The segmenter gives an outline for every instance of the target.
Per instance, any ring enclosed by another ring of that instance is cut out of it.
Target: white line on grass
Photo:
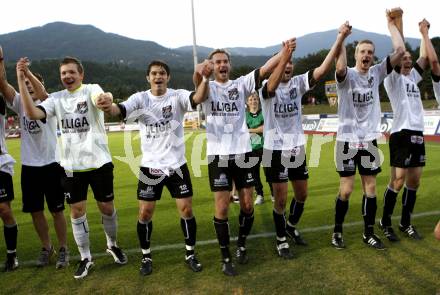
[[[177,243],[175,244],[171,244],[155,246],[150,249],[153,251],[158,251],[184,248],[184,243]],[[301,229],[301,232],[315,232],[327,230],[332,229],[335,225],[324,225],[322,226],[306,228]],[[247,236],[247,239],[253,239],[271,237],[275,236],[275,232],[265,232]],[[425,212],[414,214],[410,217],[417,218],[429,216],[440,215],[440,211],[428,211],[430,212]],[[217,239],[210,239],[212,240],[197,241],[197,246],[204,245],[216,244],[218,243]],[[361,225],[363,224],[363,221],[356,221],[358,222],[344,223],[344,227],[351,227]],[[136,253],[140,253],[140,248],[133,248],[131,249],[124,249],[125,253],[130,254]],[[31,265],[35,265],[36,261],[34,259],[29,261],[20,262],[20,265],[28,266]],[[104,252],[95,253],[91,256],[96,257],[101,257],[110,255]],[[71,257],[72,260],[79,260],[81,256],[77,255]],[[391,218],[395,220],[400,218],[400,216],[394,216]],[[231,237],[231,240],[235,241],[238,237]],[[375,220],[379,222],[379,219]]]

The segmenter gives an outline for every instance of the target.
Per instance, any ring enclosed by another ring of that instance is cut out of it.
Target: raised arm
[[[401,59],[403,56],[405,52],[405,47],[402,35],[399,31],[396,25],[396,21],[397,17],[393,16],[392,11],[395,11],[400,10],[401,14],[403,12],[400,8],[396,8],[392,10],[386,10],[386,15],[388,28],[391,36],[391,39],[394,51],[390,56],[390,61],[391,65],[393,68],[400,63]]]
[[[430,25],[428,21],[424,18],[419,24],[419,30],[422,36],[420,46],[419,59],[418,57],[417,63],[422,69],[426,69],[428,66],[429,61],[428,57],[427,44],[430,43],[432,48],[432,44],[431,41],[429,37],[429,29]]]
[[[281,51],[275,55],[270,58],[260,69],[259,76],[262,82],[265,79],[272,73],[279,63],[281,59]],[[292,50],[293,51],[295,50],[296,46],[296,38],[292,38],[282,43],[284,48],[285,43],[287,42],[290,46],[294,46]]]
[[[18,61],[22,63],[23,63],[23,67],[25,76],[29,81],[29,82],[32,86],[34,92],[33,96],[38,99],[43,100],[47,98],[48,94],[44,86],[37,78],[28,68],[29,62],[30,61],[26,58],[22,58]]]
[[[339,81],[342,81],[345,77],[347,73],[347,64],[346,49],[345,45],[342,45],[340,50],[339,53],[336,58],[336,76]]]
[[[2,48],[0,45],[0,91],[3,96],[4,96],[5,100],[12,104],[13,100],[15,96],[16,90],[9,84],[7,80],[5,67],[4,62],[4,57]]]
[[[424,42],[424,49],[431,68],[432,73],[437,76],[440,76],[440,67],[437,54],[431,41],[429,37],[429,31],[430,25],[428,21],[424,19],[421,23],[419,23],[420,32],[422,33],[422,39]],[[422,51],[422,44],[420,50]],[[427,32],[422,32],[422,31],[426,31]]]
[[[193,77],[193,81],[197,86],[196,91],[193,97],[193,102],[196,104],[200,104],[208,98],[209,90],[209,77],[211,76],[213,69],[213,64],[211,60],[206,60],[196,65]],[[196,84],[195,78],[197,80],[198,84]]]
[[[266,85],[267,89],[267,97],[263,93],[263,98],[273,97],[275,93],[275,91],[278,87],[282,79],[285,68],[288,62],[291,61],[291,57],[293,52],[296,47],[296,39],[291,39],[283,43],[283,48],[279,53],[280,59],[275,69],[269,77]]]
[[[204,81],[203,76],[207,79],[211,76],[213,69],[213,62],[210,60],[205,59],[203,62],[196,65],[195,68],[193,75],[193,82],[196,88]]]
[[[320,66],[316,68],[313,72],[313,81],[317,82],[330,70],[332,65],[334,61],[339,55],[341,51],[342,47],[344,47],[344,41],[351,33],[352,26],[350,26],[348,21],[340,26],[338,35],[335,42],[331,48],[329,52]]]
[[[45,112],[40,109],[36,107],[30,94],[26,86],[25,79],[26,79],[25,72],[25,65],[19,62],[16,67],[17,75],[17,80],[24,111],[28,118],[32,120],[37,120],[45,118],[46,116]]]

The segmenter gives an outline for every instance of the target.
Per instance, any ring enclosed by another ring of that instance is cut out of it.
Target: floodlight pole
[[[196,33],[195,28],[195,23],[194,6],[194,2],[195,1],[191,0],[192,19],[192,23],[193,39],[193,52],[194,66],[194,70],[198,62],[197,53]]]

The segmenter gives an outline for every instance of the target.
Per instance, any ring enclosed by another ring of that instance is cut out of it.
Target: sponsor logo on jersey
[[[211,101],[211,108],[213,113],[218,112],[238,112],[238,108],[235,102],[230,103],[228,102],[221,102],[219,101],[215,102]]]
[[[172,106],[170,105],[167,106],[162,108],[162,114],[164,119],[168,119],[172,117]]]
[[[77,112],[81,114],[84,114],[88,112],[88,108],[87,101],[83,101],[85,102],[78,102],[77,107]]]
[[[28,120],[24,115],[23,117],[23,124],[24,130],[25,130],[30,134],[37,134],[41,132],[41,128],[37,120]]]
[[[87,119],[87,117],[83,116],[79,117],[71,117],[63,118],[61,119],[61,123],[62,133],[77,133],[88,132],[90,129],[90,125]]]
[[[166,121],[164,122],[158,122],[153,124],[145,125],[145,128],[146,138],[157,138],[168,135],[172,129],[172,127],[170,121]]]
[[[355,106],[365,106],[371,104],[374,97],[373,96],[373,91],[370,91],[365,93],[353,92],[352,94],[353,102]]]
[[[374,81],[374,77],[373,76],[368,79],[368,84],[370,88],[373,87]]]
[[[230,100],[237,100],[239,97],[239,93],[237,88],[233,88],[233,89],[228,90],[228,96]]]

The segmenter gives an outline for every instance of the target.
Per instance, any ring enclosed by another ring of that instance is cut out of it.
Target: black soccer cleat
[[[278,256],[284,259],[289,260],[293,258],[294,258],[294,256],[291,252],[289,248],[289,244],[287,242],[277,245],[277,248]]]
[[[115,263],[120,264],[122,265],[127,263],[128,260],[126,255],[122,250],[122,249],[116,246],[112,246],[111,248],[107,248],[106,251],[108,254],[112,255],[113,259],[114,259]]]
[[[333,232],[331,243],[333,246],[335,248],[339,250],[341,249],[345,249],[346,248],[342,235],[342,233],[336,232],[334,234]]]
[[[144,276],[150,275],[152,272],[152,259],[147,257],[146,257],[141,260],[140,274]]]
[[[238,274],[235,269],[235,265],[232,262],[230,258],[227,258],[222,260],[222,271],[225,275],[230,276],[235,276]]]
[[[87,276],[91,268],[93,267],[94,263],[87,258],[84,258],[86,259],[80,261],[77,270],[74,275],[75,280],[76,279],[80,279],[83,278]]]
[[[292,240],[296,245],[307,246],[307,242],[302,238],[299,232],[295,227],[287,226],[286,229],[286,234],[289,238],[293,239]]]
[[[379,222],[379,227],[383,232],[384,236],[391,242],[395,242],[400,241],[400,240],[396,234],[391,226],[385,226],[383,225],[381,219]]]
[[[375,234],[371,234],[367,235],[363,234],[363,242],[369,246],[377,250],[384,250],[386,249],[384,245],[380,239]]]
[[[188,266],[193,272],[200,272],[202,269],[202,265],[197,259],[194,254],[191,255],[185,258],[185,262]]]
[[[238,247],[236,251],[236,258],[238,263],[241,264],[247,264],[249,260],[247,253],[245,248],[241,247]]]
[[[406,226],[399,225],[399,227],[400,231],[404,233],[408,237],[415,240],[421,240],[422,238],[422,236],[418,233],[413,225]]]
[[[8,272],[13,271],[18,268],[19,265],[18,260],[16,253],[7,253],[6,262],[5,260],[4,267],[4,272]]]

